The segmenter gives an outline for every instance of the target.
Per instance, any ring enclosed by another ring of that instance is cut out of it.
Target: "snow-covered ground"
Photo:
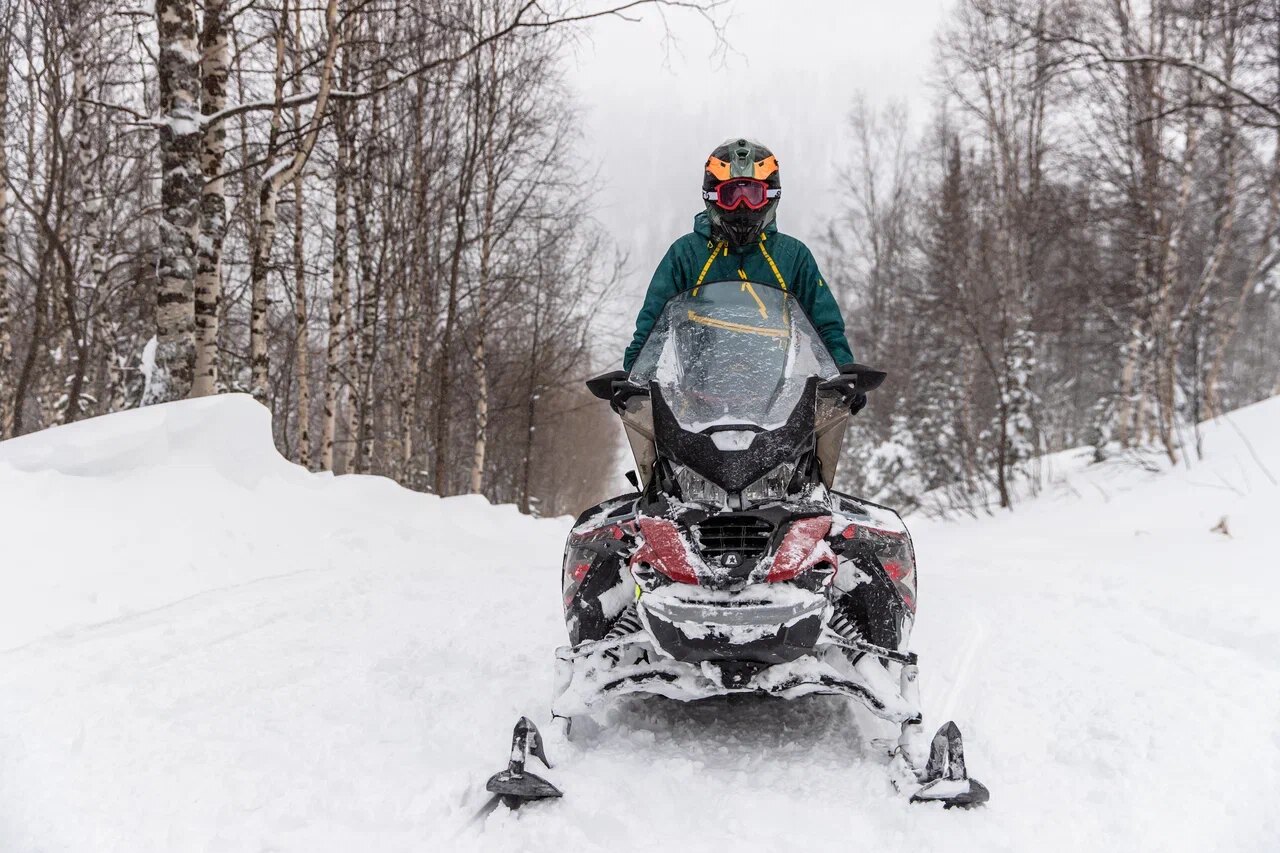
[[[246,397],[221,397],[110,416],[0,444],[0,852],[35,851],[725,850],[959,850],[1263,851],[1280,847],[1280,399],[1259,404],[1206,427],[1206,462],[1158,474],[1121,462],[1089,467],[1078,453],[1055,456],[1055,485],[1013,513],[971,522],[915,522],[921,574],[917,633],[928,723],[954,717],[965,731],[971,771],[993,791],[988,808],[966,813],[909,805],[892,792],[878,757],[862,747],[845,702],[825,696],[797,702],[631,700],[579,743],[548,743],[565,799],[467,825],[484,800],[483,781],[505,761],[511,724],[522,712],[543,720],[551,682],[551,649],[563,641],[557,565],[568,520],[533,520],[473,497],[437,500],[374,478],[306,474],[272,450],[267,413]],[[1230,536],[1211,530],[1225,517]]]

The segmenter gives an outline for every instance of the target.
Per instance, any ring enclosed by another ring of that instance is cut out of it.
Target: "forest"
[[[891,503],[940,511],[978,512],[1015,504],[1020,488],[1041,483],[1047,453],[1091,445],[1096,459],[1122,454],[1138,465],[1191,464],[1200,452],[1199,422],[1280,392],[1280,304],[1275,275],[1280,184],[1280,3],[1201,0],[1183,2],[963,0],[936,39],[937,110],[920,134],[900,107],[855,103],[850,115],[844,176],[849,203],[827,231],[833,282],[846,295],[850,337],[860,361],[892,366],[892,378],[851,433],[843,475],[849,485]]]
[[[732,44],[722,2],[543,3],[532,0],[155,0],[152,6],[104,0],[9,0],[0,10],[0,423],[2,438],[141,405],[224,392],[247,392],[271,409],[279,451],[310,469],[379,474],[439,495],[473,492],[540,514],[573,513],[602,497],[618,451],[616,424],[581,384],[617,357],[597,343],[592,318],[616,291],[626,253],[593,219],[588,178],[604,156],[581,144],[563,64],[569,41],[595,18],[652,9],[693,14]],[[858,359],[891,368],[892,377],[849,432],[840,482],[875,499],[938,512],[983,512],[1014,505],[1051,452],[1083,445],[1148,466],[1194,462],[1201,421],[1280,391],[1276,234],[1280,212],[1280,0],[958,0],[936,38],[932,115],[865,98],[851,105],[838,166],[849,202],[814,248],[840,297]]]

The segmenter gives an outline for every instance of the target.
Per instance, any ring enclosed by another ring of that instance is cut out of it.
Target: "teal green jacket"
[[[816,328],[837,364],[843,365],[854,361],[839,306],[821,274],[810,250],[799,240],[778,232],[771,222],[758,244],[731,251],[724,243],[713,241],[707,213],[701,211],[694,219],[694,231],[676,240],[670,247],[654,274],[636,322],[635,334],[624,355],[623,369],[630,369],[669,298],[705,282],[745,279],[778,287],[794,295]]]

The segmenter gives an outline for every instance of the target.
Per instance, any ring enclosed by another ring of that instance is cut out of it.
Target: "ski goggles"
[[[764,207],[769,201],[780,197],[782,189],[770,189],[765,181],[751,178],[735,178],[718,184],[712,191],[703,191],[703,198],[707,201],[713,202],[722,209],[732,211],[744,204],[751,210],[758,210]]]

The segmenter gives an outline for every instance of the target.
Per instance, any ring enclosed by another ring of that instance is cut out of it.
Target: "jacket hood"
[[[711,241],[712,237],[711,226],[708,213],[704,210],[697,213],[694,218],[694,225],[693,229],[695,233],[704,239]],[[768,223],[764,228],[764,232],[768,234],[777,232],[776,218]],[[751,247],[743,247],[737,251],[741,252]]]

